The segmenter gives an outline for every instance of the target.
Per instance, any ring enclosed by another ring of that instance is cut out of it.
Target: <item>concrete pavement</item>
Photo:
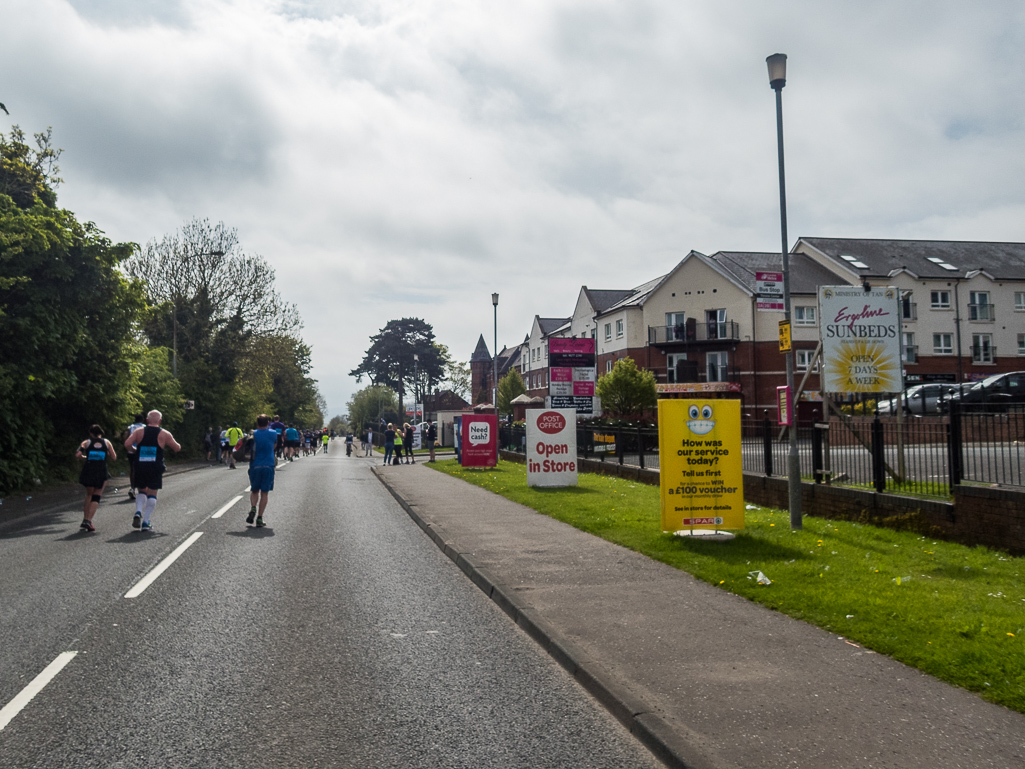
[[[373,468],[374,472],[417,523],[478,586],[668,765],[704,769],[787,767],[929,769],[1025,768],[1025,716],[995,705],[832,634],[734,596],[672,568],[578,530],[487,491],[420,465]]]

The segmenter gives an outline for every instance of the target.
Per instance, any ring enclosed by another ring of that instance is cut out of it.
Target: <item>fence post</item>
[[[823,468],[822,435],[823,425],[816,421],[813,424],[812,437],[812,460],[814,483],[822,483],[823,479]],[[828,431],[828,423],[824,428]]]
[[[878,415],[873,420],[871,429],[872,463],[872,471],[875,490],[880,493],[885,492],[886,483],[885,466],[885,458],[883,438],[883,427]]]
[[[764,467],[766,476],[771,477],[773,473],[772,438],[772,430],[768,414],[768,409],[764,409],[763,428],[762,432],[763,442]]]
[[[641,469],[645,469],[644,454],[644,445],[642,433],[642,428],[638,424],[637,430],[637,434],[639,458],[639,465]]]
[[[624,459],[623,432],[620,427],[615,427],[615,442],[618,461],[621,466],[624,464]]]
[[[948,465],[949,485],[952,487],[960,484],[963,477],[963,469],[961,449],[962,443],[962,432],[960,402],[954,398],[949,401],[950,419],[947,427],[948,443]]]

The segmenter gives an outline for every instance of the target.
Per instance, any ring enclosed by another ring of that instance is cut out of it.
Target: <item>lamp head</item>
[[[766,61],[767,63],[770,83],[770,87],[776,90],[782,89],[785,85],[786,79],[786,66],[787,54],[777,53],[767,57]]]
[[[497,307],[499,300],[499,294],[497,293],[493,293],[492,296],[492,301],[493,305]]]

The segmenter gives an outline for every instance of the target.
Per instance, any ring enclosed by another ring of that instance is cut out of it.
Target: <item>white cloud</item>
[[[790,234],[1023,240],[1023,117],[1025,10],[1012,0],[976,6],[946,3],[709,3],[536,0],[507,4],[422,0],[401,2],[268,0],[149,2],[118,0],[9,0],[0,34],[0,68],[10,76],[0,97],[12,111],[11,121],[32,132],[52,124],[57,145],[64,147],[62,203],[120,240],[149,241],[197,215],[238,227],[244,246],[274,264],[283,295],[301,306],[319,380],[334,414],[358,386],[346,374],[358,364],[371,336],[392,317],[423,316],[458,358],[467,359],[480,333],[492,337],[491,291],[500,291],[500,344],[521,341],[533,316],[568,315],[581,283],[597,288],[631,287],[669,269],[688,251],[776,249],[779,237],[774,104],[763,58],[778,50],[791,56],[784,101]]]

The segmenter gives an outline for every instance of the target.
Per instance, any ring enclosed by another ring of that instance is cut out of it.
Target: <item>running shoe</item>
[[[132,527],[136,529],[140,528],[142,520],[142,516],[140,513],[136,513],[133,518],[132,523]]]
[[[150,532],[153,530],[151,524],[147,522],[143,522],[141,525],[141,531],[144,532]]]
[[[91,521],[87,520],[83,520],[79,527],[87,532],[94,532],[95,528]]]
[[[262,517],[257,517],[256,520],[256,527],[263,527],[266,525],[265,524]]]
[[[128,494],[129,499],[130,499],[134,500],[136,497],[136,493],[134,488],[130,488]]]
[[[252,506],[250,512],[246,519],[246,524],[253,524],[255,519],[257,510],[255,506]]]

